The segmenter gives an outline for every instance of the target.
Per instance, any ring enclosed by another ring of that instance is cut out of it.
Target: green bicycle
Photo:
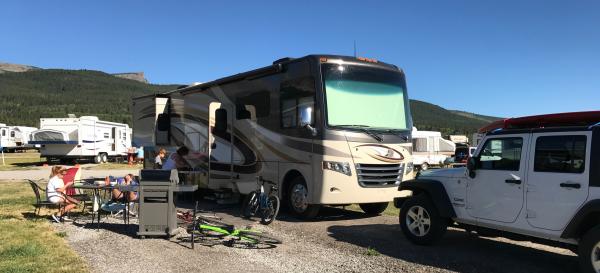
[[[259,231],[250,229],[238,229],[233,225],[227,224],[214,217],[209,217],[201,215],[197,215],[197,202],[194,209],[192,225],[188,227],[188,230],[191,234],[191,245],[193,250],[196,241],[199,241],[205,245],[210,245],[210,246],[221,243],[227,246],[233,247],[235,246],[249,248],[272,248],[276,245],[282,243],[281,240],[264,234]]]

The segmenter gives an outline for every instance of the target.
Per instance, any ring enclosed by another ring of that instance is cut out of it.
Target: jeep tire
[[[424,194],[420,194],[410,198],[404,202],[400,211],[399,220],[402,231],[408,240],[417,245],[431,245],[442,237],[447,228],[447,219],[442,218],[434,205],[430,201],[428,196]]]
[[[597,273],[600,269],[600,226],[596,226],[585,233],[579,242],[578,253],[579,262],[582,273]]]

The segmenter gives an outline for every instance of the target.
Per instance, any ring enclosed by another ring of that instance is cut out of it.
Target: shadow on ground
[[[371,224],[373,225],[359,225],[345,226],[335,225],[328,228],[329,235],[337,240],[366,248],[372,248],[384,255],[410,262],[460,272],[555,272],[576,272],[578,268],[577,257],[568,252],[562,254],[500,241],[478,237],[459,230],[450,229],[436,245],[430,246],[418,246],[411,243],[404,238],[398,225]]]

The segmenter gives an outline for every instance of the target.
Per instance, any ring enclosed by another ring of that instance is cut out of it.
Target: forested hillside
[[[40,69],[17,73],[13,72],[0,73],[0,123],[5,123],[11,125],[39,126],[39,118],[44,117],[65,117],[71,113],[78,116],[87,115],[94,115],[104,120],[127,123],[131,124],[131,97],[174,89],[175,85],[153,85],[131,80],[119,78],[109,74],[97,71]],[[470,134],[496,118],[459,111],[451,111],[435,105],[420,101],[411,100],[411,109],[415,125],[420,130],[432,130],[441,131],[443,135],[452,134]]]
[[[45,70],[34,70],[26,72],[14,73],[9,72],[0,74],[0,123],[15,125],[39,126],[39,118],[44,117],[65,117],[70,113],[77,115],[96,115],[102,120],[106,120],[131,124],[131,117],[130,106],[132,97],[173,89],[176,86],[156,85],[151,85],[132,80],[119,78],[99,71],[75,70],[61,70],[47,69]]]

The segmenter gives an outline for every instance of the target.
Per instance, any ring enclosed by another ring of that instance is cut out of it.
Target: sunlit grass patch
[[[56,232],[48,220],[44,217],[23,217],[28,214],[32,215],[34,209],[32,205],[35,199],[31,188],[27,182],[0,182],[0,272],[88,272],[87,265],[67,244],[64,238],[68,235],[63,232]],[[42,210],[42,215],[52,211]]]

